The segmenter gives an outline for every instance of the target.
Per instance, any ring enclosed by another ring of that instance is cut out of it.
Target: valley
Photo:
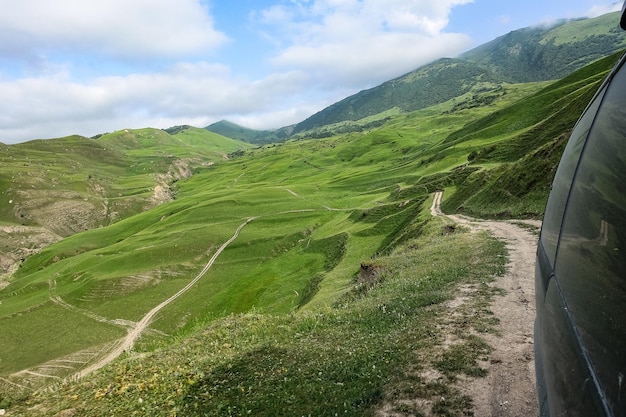
[[[469,88],[423,107],[389,109],[350,120],[344,117],[322,125],[300,126],[289,140],[253,144],[187,125],[169,129],[129,129],[88,138],[78,136],[2,146],[0,161],[0,408],[10,415],[298,415],[467,415],[509,410],[507,415],[520,416],[532,409],[532,269],[534,240],[557,163],[573,124],[620,55],[615,53],[555,81],[472,78]],[[514,366],[519,380],[505,378]],[[257,138],[256,133],[245,131],[241,139]],[[237,129],[222,123],[225,132]]]

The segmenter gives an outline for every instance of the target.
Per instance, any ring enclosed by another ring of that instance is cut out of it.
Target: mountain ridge
[[[340,123],[357,123],[361,120],[396,109],[400,112],[409,112],[444,102],[452,98],[473,91],[483,95],[491,95],[501,90],[506,83],[521,83],[556,80],[596,60],[626,48],[626,36],[616,23],[619,19],[617,11],[594,18],[562,19],[549,26],[526,27],[508,33],[468,51],[455,58],[442,58],[418,68],[408,73],[368,89],[363,90],[336,102],[292,126],[274,131],[255,131],[253,143],[283,141],[289,138],[316,137],[326,137],[335,130],[324,127]],[[328,131],[320,135],[320,129]],[[237,129],[246,129],[238,125]]]

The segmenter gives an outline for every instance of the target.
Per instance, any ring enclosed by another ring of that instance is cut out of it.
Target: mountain
[[[348,121],[354,122],[389,111],[408,112],[428,107],[471,92],[490,96],[502,90],[504,83],[517,83],[558,79],[593,61],[626,48],[626,35],[617,25],[619,13],[611,13],[594,19],[562,20],[549,27],[536,27],[517,30],[472,50],[455,59],[441,59],[400,77],[346,98],[318,112],[295,126],[294,134],[315,130],[330,125]]]
[[[262,131],[250,129],[225,120],[222,120],[205,127],[205,129],[223,136],[254,144],[263,144],[275,142],[281,142],[287,139],[293,132],[293,127],[289,126],[275,130],[267,131]]]
[[[295,125],[272,131],[257,131],[223,120],[205,128],[224,136],[256,144],[282,142],[290,138],[321,138],[352,131],[362,131],[379,126],[392,114],[405,113],[425,108],[467,95],[474,105],[486,104],[505,93],[507,84],[545,81],[559,79],[591,62],[626,48],[626,34],[618,27],[619,13],[611,13],[595,18],[568,20],[559,20],[548,26],[532,27],[516,30],[471,50],[456,58],[444,58],[423,66],[409,73],[371,88],[359,92],[327,107]]]
[[[500,89],[504,78],[473,63],[455,59],[445,58],[435,62],[403,76],[387,82],[371,89],[362,91],[328,107],[295,126],[294,133],[300,132],[344,121],[355,121],[396,108],[400,112],[410,112],[441,103],[463,95],[473,90],[492,91]]]
[[[626,33],[618,27],[619,13],[611,13],[592,19],[561,20],[548,27],[533,27],[517,30],[462,54],[459,58],[479,65],[494,72],[512,83],[560,79],[586,64],[622,49],[626,48]]]

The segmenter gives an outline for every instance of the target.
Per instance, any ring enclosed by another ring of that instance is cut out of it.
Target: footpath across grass
[[[450,344],[449,327],[440,325],[450,320],[448,303],[463,285],[480,289],[503,273],[506,259],[504,245],[485,234],[468,233],[457,229],[451,234],[442,219],[429,220],[420,236],[409,239],[385,256],[369,261],[369,284],[358,284],[334,306],[280,315],[253,313],[234,315],[199,326],[193,337],[144,355],[128,355],[82,381],[64,383],[52,390],[28,396],[4,398],[0,405],[14,416],[53,415],[63,411],[69,415],[94,416],[112,415],[219,416],[372,415],[377,408],[386,407],[401,415],[421,415],[410,400],[421,399],[426,412],[441,415],[463,415],[471,410],[471,399],[461,395],[453,385],[459,375],[478,377],[485,374],[476,361],[490,350],[479,334],[495,330],[487,307],[492,291],[476,291],[476,313],[464,319],[465,329],[459,330]],[[434,379],[423,376],[433,372],[440,376]]]

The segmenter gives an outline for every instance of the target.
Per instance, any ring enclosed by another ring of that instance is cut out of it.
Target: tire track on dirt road
[[[191,289],[206,273],[211,267],[219,255],[238,237],[241,230],[249,223],[258,217],[251,217],[239,226],[231,238],[222,244],[222,245],[213,255],[197,276],[184,287],[175,294],[158,305],[151,310],[130,330],[125,338],[119,340],[108,354],[88,367],[74,374],[72,378],[79,379],[94,371],[99,369],[111,362],[119,356],[125,351],[129,351],[133,346],[135,341],[147,327],[155,315],[165,307]]]
[[[535,315],[534,272],[537,236],[528,230],[516,224],[524,223],[536,228],[540,227],[541,223],[537,221],[484,221],[457,215],[445,215],[440,207],[443,192],[439,191],[434,196],[431,212],[434,216],[445,216],[454,222],[470,229],[487,231],[500,240],[505,242],[508,252],[508,264],[504,276],[497,278],[492,285],[505,290],[504,296],[497,295],[489,308],[499,320],[499,335],[489,334],[481,335],[494,349],[490,355],[489,360],[482,364],[488,371],[487,377],[465,380],[460,389],[474,400],[474,416],[524,417],[538,414],[538,408],[535,381],[533,338],[533,327]]]

